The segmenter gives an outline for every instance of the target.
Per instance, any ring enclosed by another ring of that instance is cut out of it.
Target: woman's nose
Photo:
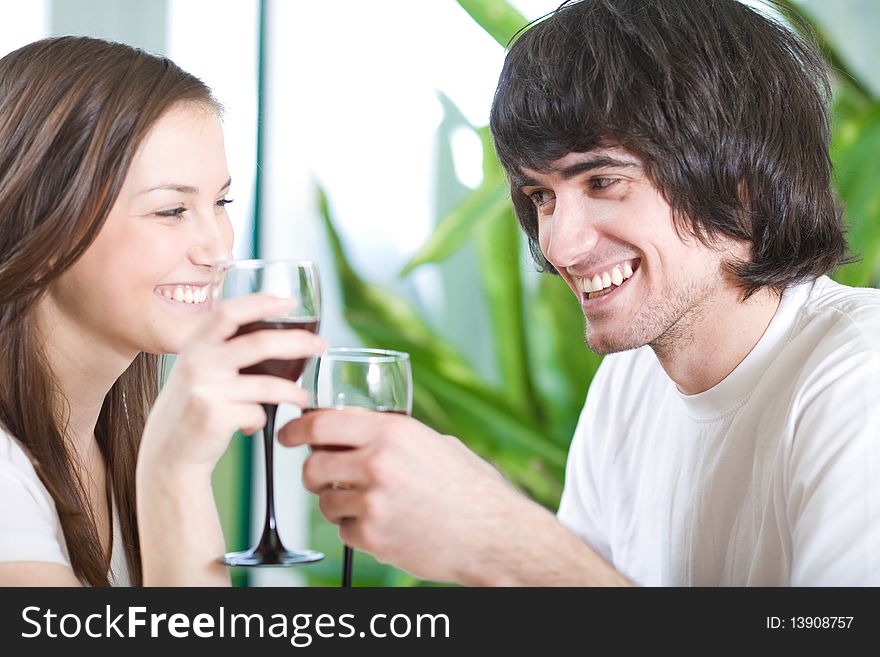
[[[226,236],[224,231],[220,225],[221,222],[213,221],[212,225],[199,227],[195,242],[189,251],[189,258],[195,265],[208,266],[220,261],[232,259],[232,240]],[[231,238],[231,227],[227,226],[229,234]]]

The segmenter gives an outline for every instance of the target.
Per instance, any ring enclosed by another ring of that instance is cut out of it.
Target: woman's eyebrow
[[[193,186],[170,183],[150,188],[139,193],[142,194],[146,194],[158,191],[174,191],[186,194],[198,194],[198,188]]]
[[[145,194],[157,191],[174,191],[185,194],[198,194],[199,190],[198,187],[171,183],[160,185],[143,191],[138,194]],[[231,185],[231,176],[220,189],[219,192],[222,192],[228,189]]]

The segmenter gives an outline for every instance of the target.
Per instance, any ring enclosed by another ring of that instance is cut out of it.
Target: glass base
[[[309,550],[295,551],[288,550],[270,551],[263,551],[256,548],[245,551],[228,553],[224,555],[224,564],[231,566],[287,566],[317,562],[325,557],[324,553]]]

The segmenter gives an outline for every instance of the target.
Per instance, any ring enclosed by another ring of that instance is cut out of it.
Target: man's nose
[[[574,265],[583,260],[584,255],[592,251],[598,241],[599,233],[586,204],[574,199],[558,197],[552,216],[547,224],[547,234],[542,243],[545,257],[556,269],[563,269]]]

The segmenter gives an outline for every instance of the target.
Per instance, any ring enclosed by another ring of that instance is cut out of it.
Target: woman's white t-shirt
[[[824,277],[787,289],[775,315],[760,341],[734,371],[713,388],[693,396],[682,395],[648,346],[606,357],[594,379],[570,449],[559,519],[636,584],[673,586],[880,585],[880,290],[846,287]]]
[[[68,551],[60,520],[53,499],[37,475],[29,458],[19,443],[6,432],[0,429],[0,562],[51,562],[71,567]],[[130,586],[130,579],[119,527],[117,509],[113,504],[113,540],[111,562],[110,583],[115,586]]]

